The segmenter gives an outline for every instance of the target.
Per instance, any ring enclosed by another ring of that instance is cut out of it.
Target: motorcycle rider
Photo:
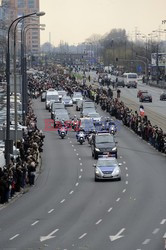
[[[81,136],[82,137],[85,139],[86,137],[84,129],[81,127],[80,128],[78,132],[77,130],[76,136],[77,142]]]
[[[66,126],[64,122],[65,121],[62,121],[61,126],[62,127],[58,128],[58,133],[60,136],[61,132],[65,132],[65,135],[67,135],[67,131],[68,131]]]

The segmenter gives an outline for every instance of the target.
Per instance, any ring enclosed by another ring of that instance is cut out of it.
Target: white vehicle
[[[97,113],[88,113],[88,116],[93,119],[94,122],[99,121],[101,121],[101,117],[99,113],[95,112]]]
[[[138,77],[137,73],[125,73],[123,74],[124,80],[125,85],[129,88],[132,87],[137,88],[138,81]]]
[[[83,96],[82,96],[81,92],[74,92],[73,95],[72,99],[73,103],[76,103],[77,100],[83,100]]]
[[[57,102],[55,101],[59,101],[59,96],[58,91],[57,91],[54,89],[51,88],[47,90],[46,93],[46,98],[45,105],[46,109],[49,109],[50,103],[52,101]]]

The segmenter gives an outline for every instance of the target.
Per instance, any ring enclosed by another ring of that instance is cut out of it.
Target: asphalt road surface
[[[65,139],[60,139],[56,131],[45,131],[46,138],[45,139],[44,152],[42,158],[42,172],[33,188],[16,201],[10,204],[0,211],[0,249],[21,250],[35,250],[39,249],[60,250],[163,250],[164,248],[163,236],[166,230],[166,201],[165,197],[166,183],[165,179],[166,173],[166,160],[164,156],[156,151],[149,145],[119,123],[117,136],[118,144],[118,162],[121,163],[122,177],[121,181],[94,182],[94,170],[92,166],[95,162],[91,156],[91,151],[87,142],[82,145],[77,144],[74,132],[69,132]],[[35,111],[38,117],[38,127],[44,130],[45,124],[45,119],[50,119],[50,113],[45,110],[45,105],[38,100],[35,100]],[[76,113],[75,107],[69,108],[71,116]],[[102,116],[109,116],[99,109],[98,109]]]

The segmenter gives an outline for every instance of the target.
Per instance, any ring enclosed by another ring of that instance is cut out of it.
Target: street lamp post
[[[9,166],[10,162],[10,33],[11,29],[15,23],[19,22],[24,19],[34,15],[39,16],[41,16],[45,14],[44,12],[35,12],[27,15],[22,16],[15,19],[10,25],[8,29],[7,36],[7,45],[6,62],[6,72],[7,90],[7,100],[6,117],[6,131],[5,150],[6,166]]]

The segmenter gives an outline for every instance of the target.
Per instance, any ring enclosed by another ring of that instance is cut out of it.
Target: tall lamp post
[[[6,118],[7,116],[6,123],[6,131],[5,150],[6,166],[9,166],[10,160],[10,33],[11,29],[16,22],[16,24],[22,20],[31,16],[41,16],[45,14],[44,12],[34,12],[17,18],[11,23],[8,29],[7,36],[7,46],[6,63],[6,72],[7,90],[7,105]]]

